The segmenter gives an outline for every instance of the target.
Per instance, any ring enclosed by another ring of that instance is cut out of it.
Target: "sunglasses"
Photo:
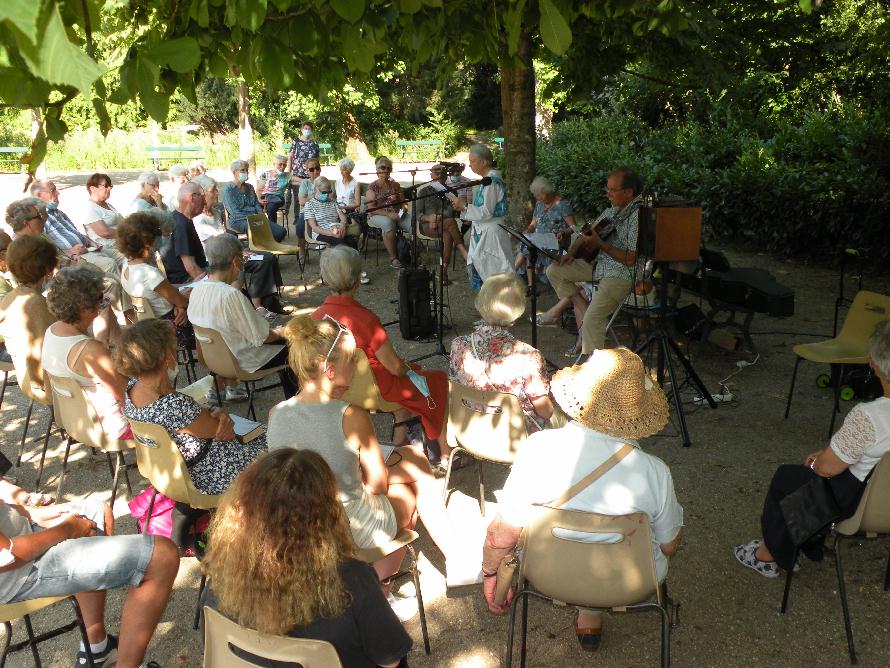
[[[309,171],[313,172],[316,171],[320,171],[320,167],[307,167],[306,170]]]
[[[323,319],[328,320],[335,324],[338,328],[338,332],[324,360],[322,371],[326,373],[330,357],[335,349],[341,337],[344,333],[348,334],[349,330],[333,317],[329,315],[325,315]]]

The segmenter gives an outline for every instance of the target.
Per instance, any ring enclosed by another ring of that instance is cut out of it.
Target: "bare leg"
[[[120,329],[116,317],[110,307],[106,307],[99,314],[92,323],[93,327],[94,338],[107,345],[114,342],[119,337]]]
[[[262,307],[262,302],[261,298],[257,297],[251,297],[251,301],[253,305],[257,308]]]
[[[571,299],[574,311],[577,327],[579,332],[581,331],[583,319],[585,313],[588,306],[588,303],[582,294],[580,290],[576,290]]]
[[[762,540],[760,545],[755,553],[755,556],[762,561],[771,562],[776,560]]]
[[[564,298],[559,300],[556,304],[546,311],[541,314],[543,320],[549,322],[556,321],[572,302],[572,298]]]
[[[447,558],[452,544],[452,533],[445,506],[442,499],[441,488],[431,471],[429,463],[423,453],[415,446],[408,446],[398,449],[402,461],[389,468],[389,488],[387,495],[391,502],[398,518],[411,510],[409,503],[412,498],[416,501],[417,511],[432,539]]]
[[[393,443],[399,446],[407,444],[407,426],[403,425],[399,425],[395,427],[393,434]],[[404,422],[413,417],[412,413],[405,409],[399,409],[394,413],[394,417],[397,423]]]
[[[466,261],[468,255],[468,251],[464,243],[463,237],[460,233],[459,227],[454,219],[449,219],[444,220],[444,227],[445,233],[451,240],[454,246],[456,247]]]
[[[397,258],[396,231],[388,231],[383,234],[383,242],[390,259],[393,260]]]
[[[107,634],[104,622],[104,611],[106,595],[106,591],[93,591],[89,592],[82,592],[75,595],[75,597],[81,610],[87,632],[87,636],[91,644],[96,644],[101,642],[106,638]]]
[[[373,567],[379,580],[384,580],[397,573],[401,565],[406,549],[401,547],[400,549],[378,561],[374,562]],[[391,582],[381,586],[385,597],[390,593],[392,586]]]

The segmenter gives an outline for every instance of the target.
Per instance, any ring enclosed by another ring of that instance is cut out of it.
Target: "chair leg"
[[[786,408],[784,416],[786,420],[789,415],[793,392],[794,390],[798,368],[802,358],[798,356],[796,356],[795,364],[793,372],[790,386],[789,390],[786,404]]]
[[[42,668],[42,665],[38,651],[38,646],[36,642],[30,617],[30,615],[24,615],[23,617],[28,637],[28,645],[31,650],[36,668]]]
[[[792,582],[793,574],[793,569],[789,569],[786,573],[786,578],[785,582],[783,595],[780,612],[783,614],[787,611],[787,606]],[[796,562],[797,555],[795,553],[795,558],[793,563]]]
[[[2,384],[2,388],[0,388],[0,408],[2,408],[2,403],[5,396],[5,391],[8,383],[8,379],[9,371],[4,372],[4,376]]]
[[[133,493],[131,482],[128,475],[128,469],[125,456],[123,452],[118,452],[119,462],[119,466],[122,468],[129,497],[132,497]]]
[[[221,410],[223,406],[223,396],[217,376],[213,374],[214,387],[216,392],[218,407]]]
[[[150,524],[152,518],[152,514],[155,502],[158,492],[156,488],[153,488],[153,492],[150,501],[147,512],[145,522],[140,533],[147,534]]]
[[[68,600],[72,603],[83,643],[85,648],[85,652],[87,656],[87,664],[88,668],[95,668],[95,664],[93,658],[90,648],[90,644],[82,614],[80,607],[75,597],[71,596]]]
[[[201,609],[201,600],[206,584],[206,576],[202,572],[199,588],[193,624],[193,629],[195,630],[199,629]]]
[[[521,621],[521,634],[520,657],[520,668],[525,668],[527,652],[527,629],[529,596],[526,594],[523,598],[522,604]],[[524,584],[524,591],[527,587],[527,584]]]
[[[34,400],[32,399],[29,404],[28,410],[26,415],[26,419],[24,424],[22,436],[18,454],[16,461],[16,467],[20,466],[24,452],[27,435],[34,404]]]
[[[662,668],[669,668],[671,663],[670,656],[670,642],[671,630],[670,615],[668,611],[665,607],[670,605],[669,599],[665,599],[659,609],[661,616],[661,664]]]
[[[508,630],[508,637],[506,661],[506,668],[512,668],[512,656],[515,631],[515,621],[517,605],[519,598],[523,595],[519,594],[514,599],[511,606],[510,618]]]
[[[890,590],[890,554],[888,554],[887,566],[886,568],[884,584],[884,591]]]
[[[443,502],[446,507],[450,495],[449,492],[449,487],[452,471],[452,466],[458,452],[462,450],[459,446],[453,449],[449,458],[443,485]]]
[[[35,486],[35,491],[39,491],[40,482],[44,468],[46,454],[48,447],[48,443],[51,433],[54,420],[54,414],[53,407],[50,405],[50,412],[49,421],[42,448],[37,479]]]
[[[67,472],[67,466],[71,445],[74,440],[69,434],[66,444],[65,453],[63,458],[62,469],[59,475],[59,478],[57,486],[56,497],[57,500],[62,498],[61,495],[62,486]]]
[[[416,597],[418,601],[418,607],[425,654],[430,655],[430,645],[427,624],[420,583],[419,572],[417,565],[417,555],[415,550],[410,544],[407,547],[411,560],[411,565],[410,570],[414,584]]]
[[[478,459],[477,458],[476,463],[479,491],[479,504],[482,517],[484,518],[486,510],[485,501],[485,490],[483,468],[484,462]]]
[[[120,460],[115,457],[115,464],[112,463],[112,456],[110,452],[105,452],[112,479],[110,506],[113,508],[116,496],[118,485],[120,469]]]
[[[256,415],[254,405],[255,389],[257,383],[248,381],[246,384],[248,393],[248,404],[247,411],[244,417],[248,419],[256,420]]]
[[[835,539],[834,550],[835,564],[838,581],[838,592],[840,597],[842,608],[844,625],[850,660],[851,664],[855,665],[858,663],[855,650],[852,630],[846,590],[841,557],[841,543],[839,534]]]
[[[839,411],[839,401],[841,385],[844,374],[845,364],[841,364],[839,365],[832,365],[832,377],[834,393],[834,402],[828,433],[828,438],[831,438],[837,414]]]

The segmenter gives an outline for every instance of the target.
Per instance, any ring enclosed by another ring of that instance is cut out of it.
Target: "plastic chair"
[[[197,490],[194,485],[184,459],[166,429],[160,425],[130,420],[130,424],[134,435],[137,464],[140,474],[149,481],[154,489],[142,531],[144,534],[148,530],[156,497],[159,492],[174,501],[198,510],[211,510],[217,508],[222,495],[207,495]],[[196,607],[193,628],[197,629],[200,615],[200,597],[206,585],[206,576],[202,574]]]
[[[249,250],[268,252],[277,255],[295,255],[299,256],[299,246],[295,244],[286,244],[275,241],[269,223],[268,219],[264,213],[247,215],[247,230],[249,246]]]
[[[359,559],[369,564],[376,562],[403,548],[409,553],[409,565],[380,583],[387,584],[410,575],[413,581],[417,598],[424,649],[426,654],[430,655],[430,646],[417,562],[417,555],[412,543],[419,539],[419,534],[411,529],[402,529],[397,536],[385,545],[371,548],[357,549],[357,555]]]
[[[196,364],[192,351],[177,346],[177,363],[185,367],[188,382],[191,383],[198,379],[195,368]],[[134,310],[137,316],[137,320],[145,320],[157,318],[152,306],[148,300],[141,296],[129,295]]]
[[[128,491],[132,495],[132,490],[127,471],[127,466],[124,456],[124,450],[136,446],[132,440],[122,440],[109,436],[104,430],[95,410],[88,400],[81,385],[74,378],[65,378],[46,373],[46,379],[51,389],[55,416],[66,437],[65,452],[55,498],[61,498],[62,485],[67,471],[67,465],[72,443],[78,442],[105,453],[112,478],[111,498],[110,505],[114,504],[117,492],[119,477],[122,467]],[[39,490],[44,461],[42,456],[35,489]]]
[[[841,602],[845,632],[851,664],[857,664],[841,555],[841,547],[843,540],[884,537],[890,534],[890,455],[885,454],[876,466],[868,481],[856,511],[850,518],[841,521],[833,526],[834,539],[829,551],[834,555],[839,597]],[[792,579],[794,571],[787,571],[781,610],[782,614],[786,612]],[[890,590],[890,553],[888,556],[883,587],[884,591]]]
[[[538,512],[523,532],[519,576],[519,591],[513,602],[509,629],[506,666],[511,666],[517,603],[522,600],[520,665],[525,667],[528,605],[530,595],[557,605],[577,606],[587,609],[615,612],[653,610],[661,614],[661,666],[670,666],[670,636],[676,607],[668,596],[666,584],[657,581],[650,522],[645,512],[621,516],[609,516],[577,511],[540,507]],[[616,542],[583,542],[575,537],[565,538],[556,529],[593,534],[612,534],[620,537]]]
[[[17,357],[13,354],[13,363],[12,368],[16,373],[17,382],[23,394],[29,402],[15,464],[16,468],[20,466],[23,457],[33,410],[35,403],[41,404],[49,408],[49,419],[44,437],[43,447],[41,453],[41,469],[54,423],[54,416],[52,399],[47,394],[43,386],[33,380],[26,366],[22,365],[21,368],[15,366],[16,359],[24,363],[24,358]],[[4,378],[4,394],[8,371]]]
[[[89,641],[80,608],[74,596],[59,596],[38,598],[14,603],[0,604],[0,620],[5,628],[5,639],[3,649],[0,655],[0,668],[5,667],[7,655],[29,648],[34,659],[35,667],[42,667],[37,645],[79,627],[82,640],[86,648],[87,660],[87,666],[93,667],[95,665],[89,649]],[[30,616],[36,612],[64,600],[70,601],[74,609],[75,619],[63,625],[37,635],[34,632]],[[24,620],[28,639],[12,645],[12,626],[11,622],[20,618]]]
[[[787,400],[784,418],[788,419],[799,363],[805,359],[812,362],[830,364],[831,376],[834,389],[834,403],[828,433],[831,436],[839,408],[839,397],[842,377],[847,366],[866,364],[868,355],[868,340],[877,324],[890,318],[890,297],[869,291],[859,291],[855,297],[839,334],[834,338],[815,343],[799,344],[793,347],[796,358]]]
[[[2,408],[2,404],[5,394],[6,387],[10,384],[9,377],[9,373],[14,373],[15,369],[13,363],[0,361],[0,370],[3,374],[2,390],[0,388],[0,408]],[[17,384],[16,381],[12,381],[12,384]]]
[[[513,394],[495,391],[482,391],[449,381],[449,403],[447,441],[452,450],[447,469],[443,489],[443,497],[447,505],[453,463],[460,452],[464,451],[475,459],[478,478],[480,511],[485,516],[485,493],[482,462],[490,462],[508,466],[513,463],[519,447],[528,435],[523,411],[518,398]]]
[[[333,645],[321,640],[266,635],[239,625],[208,606],[204,606],[204,668],[254,668],[260,665],[270,665],[274,661],[286,662],[286,665],[301,666],[308,668],[342,668],[342,664]],[[251,661],[251,655],[260,659]]]
[[[299,257],[301,274],[301,281],[303,281],[305,289],[308,291],[308,287],[305,282],[304,275],[305,267],[308,261],[308,255],[310,251],[314,250],[318,252],[319,262],[322,251],[328,248],[329,244],[324,241],[313,239],[311,235],[311,231],[308,222],[304,222],[304,237],[306,244],[306,254]]]
[[[286,364],[266,369],[260,369],[254,372],[248,372],[243,370],[222,336],[217,330],[205,327],[201,327],[193,324],[198,349],[199,359],[210,372],[213,378],[220,409],[223,401],[217,377],[233,378],[243,382],[247,385],[248,393],[248,407],[245,417],[256,419],[254,404],[255,392],[273,389],[281,386],[281,382],[256,389],[256,382],[288,368]]]
[[[392,423],[391,440],[396,427],[409,424],[418,421],[418,418],[412,418],[403,422],[396,423],[395,412],[403,408],[400,404],[385,400],[381,395],[367,357],[364,351],[356,348],[355,353],[356,368],[351,384],[341,398],[344,402],[361,408],[371,413],[386,413],[391,415]]]

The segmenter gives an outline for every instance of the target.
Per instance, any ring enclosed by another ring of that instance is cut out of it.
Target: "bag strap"
[[[594,482],[603,475],[610,470],[635,449],[632,445],[625,443],[620,449],[589,474],[580,480],[554,500],[546,504],[549,507],[557,508],[563,505]]]

